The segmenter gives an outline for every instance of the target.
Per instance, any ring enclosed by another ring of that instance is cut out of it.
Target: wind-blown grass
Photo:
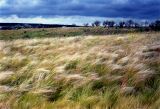
[[[102,36],[73,37],[34,39],[19,39],[11,41],[6,41],[2,40],[0,43],[1,47],[0,52],[0,108],[25,109],[98,109],[136,109],[140,108],[145,109],[158,109],[160,106],[160,59],[159,61],[160,55],[159,48],[160,40],[159,33],[138,33],[134,34],[115,35],[100,37]]]

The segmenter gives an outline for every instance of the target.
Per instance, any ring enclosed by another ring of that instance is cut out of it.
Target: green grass
[[[0,40],[6,40],[23,39],[37,38],[56,37],[63,37],[78,36],[95,35],[101,35],[116,34],[120,34],[131,33],[138,32],[138,30],[134,29],[113,29],[115,28],[109,29],[101,27],[82,27],[80,28],[52,28],[44,29],[46,28],[42,29],[27,29],[11,30],[0,30]]]
[[[43,104],[40,103],[44,102],[44,100],[43,96],[36,95],[28,93],[25,93],[23,94],[18,98],[16,102],[19,102],[14,104],[13,105],[13,109],[30,109],[35,107],[39,107]]]

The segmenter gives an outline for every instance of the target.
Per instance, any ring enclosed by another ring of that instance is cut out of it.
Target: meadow
[[[56,29],[34,29],[10,30],[0,31],[0,106],[1,109],[159,109],[160,107],[160,32],[136,32],[136,30],[126,30],[128,29],[116,30],[112,29],[108,31],[102,29],[91,29],[87,30],[83,28],[60,28]]]
[[[115,28],[109,28],[109,29],[102,27],[79,27],[73,28],[75,27],[69,28],[70,27],[66,27],[62,28],[36,28],[26,29],[10,30],[1,30],[0,33],[0,40],[8,40],[21,39],[38,38],[44,38],[49,37],[47,38],[59,37],[63,37],[80,36],[97,35],[105,35],[118,34],[133,33],[143,31],[143,28],[142,30],[138,29],[127,29],[123,28],[119,29]]]

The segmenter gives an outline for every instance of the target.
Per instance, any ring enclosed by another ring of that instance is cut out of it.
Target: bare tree
[[[109,21],[108,24],[109,22],[109,27],[113,27],[115,23],[114,21]]]
[[[125,23],[126,22],[122,21],[120,22],[119,23],[119,27],[121,28],[125,27]]]
[[[160,20],[156,20],[156,21],[150,24],[151,29],[158,31],[160,30]]]
[[[95,21],[92,25],[92,26],[96,26],[96,27],[100,26],[101,22],[99,21]]]
[[[107,21],[107,20],[103,22],[103,26],[106,27],[113,27],[115,23],[114,21]]]
[[[134,23],[134,21],[133,20],[129,20],[126,22],[128,28],[129,27],[133,27]]]
[[[108,27],[108,21],[107,20],[103,22],[103,25],[104,27]]]

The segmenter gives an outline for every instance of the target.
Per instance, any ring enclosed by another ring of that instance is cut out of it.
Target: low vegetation
[[[0,41],[0,108],[5,109],[159,109],[160,107],[160,36],[159,38],[160,33],[131,33],[118,35],[94,36],[65,37],[45,38],[32,38],[35,37],[40,37],[47,34],[51,37],[58,33],[51,32],[55,29],[49,29],[47,30],[15,30],[18,32],[14,34],[14,30],[3,32],[0,37],[5,40]],[[71,34],[66,28],[65,34],[70,34],[66,36],[82,35],[81,34],[82,29],[74,30],[80,32]],[[23,37],[18,35],[22,33],[30,35],[24,37],[27,39],[20,39]],[[17,40],[6,40],[11,37]],[[32,40],[27,38],[31,36]]]
[[[117,34],[121,33],[122,34],[129,33],[140,32],[140,30],[138,29],[127,29],[123,28],[119,29],[113,28],[108,29],[103,27],[78,27],[80,28],[76,27],[78,28],[47,28],[37,29],[39,28],[35,29],[27,29],[11,30],[0,30],[0,40],[6,40],[23,39],[40,38],[45,38],[62,37],[79,36],[98,35],[102,35]]]

